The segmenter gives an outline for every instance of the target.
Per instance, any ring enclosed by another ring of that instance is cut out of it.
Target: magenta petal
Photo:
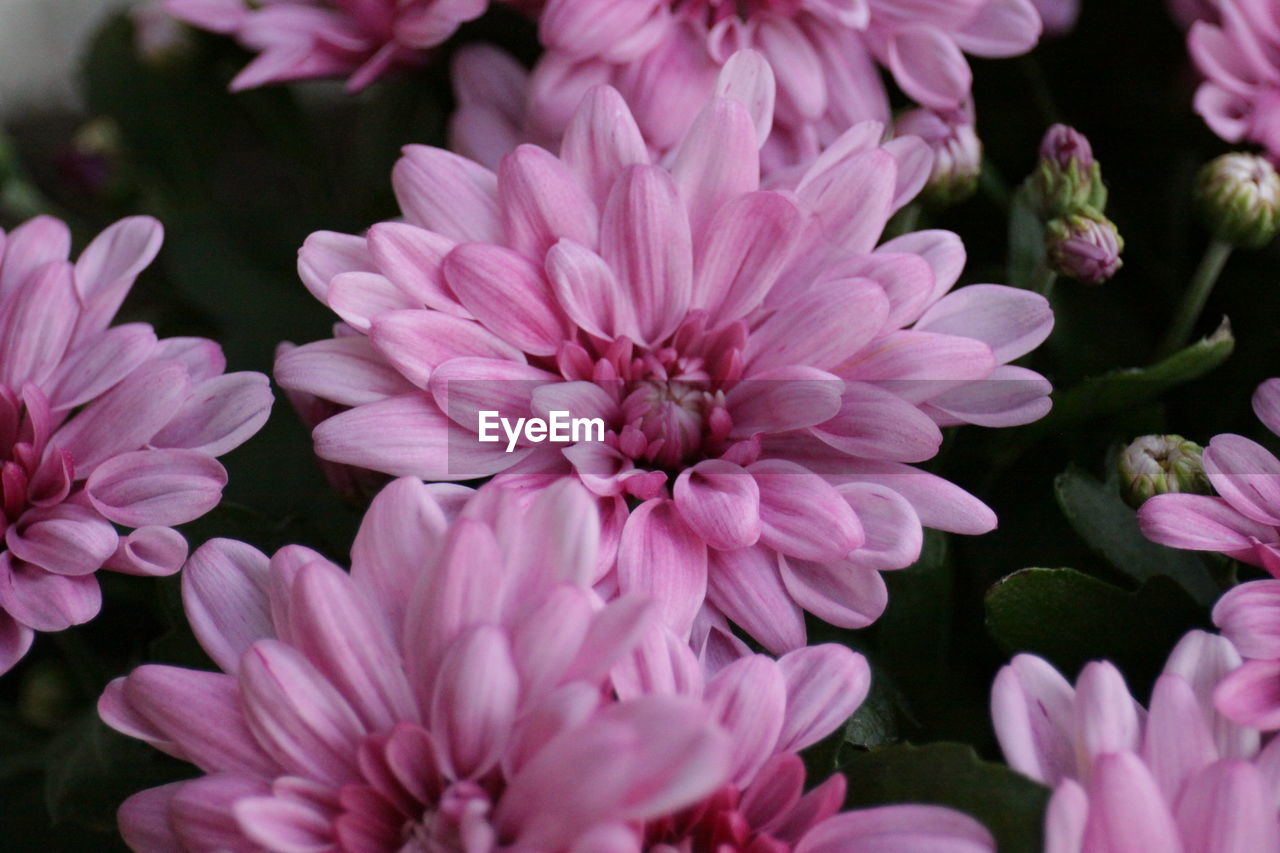
[[[404,294],[429,308],[464,318],[470,316],[445,285],[442,270],[443,260],[456,245],[455,241],[434,232],[401,222],[384,222],[373,226],[367,234],[368,250],[378,270]]]
[[[995,844],[989,833],[980,823],[964,814],[948,808],[922,805],[901,805],[848,811],[823,821],[806,834],[795,849],[796,853],[845,853],[864,850],[889,853],[994,853]]]
[[[635,509],[626,522],[619,547],[617,571],[619,587],[622,593],[638,593],[651,596],[659,607],[664,621],[680,636],[688,635],[694,617],[706,594],[707,576],[706,545],[681,518],[676,505],[670,500],[658,499],[645,502]]]
[[[44,509],[33,509],[23,514],[18,523],[10,526],[6,532],[5,543],[13,557],[59,575],[77,576],[89,574],[99,569],[116,549],[118,537],[111,525],[90,508],[74,504],[63,503]]]
[[[274,796],[244,798],[235,804],[233,810],[235,818],[245,835],[265,849],[286,850],[296,853],[318,853],[334,849],[332,820],[314,805]]]
[[[236,850],[247,841],[233,815],[234,805],[242,799],[268,794],[270,787],[264,780],[243,773],[218,773],[183,783],[171,800],[170,809],[175,831],[185,850],[199,849],[210,850]]]
[[[1186,780],[1219,758],[1210,722],[1189,684],[1178,675],[1165,673],[1157,681],[1150,704],[1150,711],[1145,723],[1141,754],[1168,801],[1175,802]]]
[[[782,553],[809,560],[839,560],[864,542],[864,533],[852,508],[828,482],[798,464],[780,459],[771,459],[753,464],[747,469],[756,480],[760,491],[761,543]]]
[[[1027,776],[1051,786],[1076,775],[1076,759],[1073,740],[1075,690],[1052,665],[1038,657],[1021,653],[999,672],[993,684],[991,696],[991,715],[996,735],[1006,760],[1010,766]]]
[[[0,300],[12,293],[39,269],[53,262],[68,260],[71,244],[71,234],[66,224],[50,216],[38,216],[19,226],[9,233],[0,249],[4,251],[3,263],[0,267]]]
[[[967,61],[953,40],[937,28],[926,24],[898,28],[888,46],[888,65],[900,87],[913,99],[925,106],[937,109],[954,108],[962,104],[971,89],[972,77]]]
[[[392,180],[400,207],[410,222],[459,242],[472,241],[496,244],[501,236],[496,175],[483,167],[450,152],[419,145],[405,146],[403,156],[394,167]]]
[[[81,346],[72,348],[49,376],[47,388],[51,407],[57,410],[70,410],[100,396],[138,367],[154,353],[157,343],[155,332],[147,323],[133,323],[109,329]]]
[[[1280,378],[1266,380],[1258,387],[1253,396],[1252,403],[1255,414],[1264,425],[1274,433],[1280,435]]]
[[[792,556],[780,557],[781,574],[788,591],[800,606],[827,622],[842,627],[854,629],[866,627],[879,618],[887,605],[887,589],[878,571],[860,568],[847,561],[835,560],[824,562],[807,560]]]
[[[975,338],[989,345],[1000,363],[1007,363],[1029,352],[1045,340],[1053,328],[1053,313],[1047,301],[1040,295],[1024,290],[996,285],[979,284],[965,287],[948,295],[929,308],[915,325],[916,330]]]
[[[1241,436],[1226,434],[1214,437],[1204,452],[1204,470],[1217,493],[1246,517],[1263,525],[1280,526],[1280,460],[1260,445]]]
[[[532,355],[553,356],[568,336],[567,322],[557,305],[551,287],[539,266],[523,256],[498,245],[473,243],[458,245],[444,261],[445,278],[464,306],[485,326],[505,341]]]
[[[154,525],[167,526],[190,522],[217,506],[227,481],[226,471],[215,459],[198,450],[144,450],[117,456],[97,467],[84,486],[90,502],[106,518],[119,524],[134,527]]]
[[[1121,673],[1109,661],[1095,661],[1086,665],[1077,679],[1075,709],[1075,734],[1081,754],[1096,760],[1099,755],[1138,750],[1141,725],[1136,704]]]
[[[707,684],[704,697],[712,714],[733,740],[735,748],[731,782],[741,786],[753,779],[763,765],[775,752],[785,716],[787,698],[786,683],[776,662],[764,655],[753,655],[734,662],[717,673]]]
[[[1107,849],[1129,851],[1150,850],[1179,851],[1184,849],[1169,806],[1165,803],[1155,782],[1139,758],[1130,751],[1099,756],[1094,763],[1094,771],[1088,785],[1089,812],[1085,829],[1084,850]]]
[[[18,661],[22,659],[30,648],[34,638],[34,633],[31,628],[19,623],[6,612],[0,609],[0,676],[9,671]]]
[[[630,294],[643,342],[656,344],[672,333],[683,320],[692,298],[692,243],[688,214],[673,179],[666,171],[654,166],[632,166],[625,171],[613,188],[603,214],[600,254],[617,275],[623,290]]]
[[[737,383],[726,396],[726,408],[734,421],[730,438],[749,438],[756,435],[785,432],[817,426],[828,421],[839,413],[844,382],[831,373],[802,365],[789,365],[756,373],[749,379]]]
[[[782,194],[770,192],[753,192],[726,201],[711,217],[697,251],[692,307],[705,309],[718,319],[729,320],[744,317],[761,304],[788,262],[799,239],[804,221],[803,215],[792,200]]]
[[[354,763],[359,739],[365,732],[350,706],[324,676],[295,649],[275,640],[266,639],[255,642],[241,660],[240,676],[244,714],[249,729],[265,751],[288,769],[319,781],[339,784],[355,775]]]
[[[524,354],[476,322],[435,311],[398,310],[382,314],[371,324],[370,339],[380,355],[407,380],[420,388],[428,387],[431,371],[444,362],[454,358],[471,356],[476,357],[501,359],[524,364]],[[281,382],[290,382],[295,378],[291,373],[288,379],[281,378]],[[330,380],[317,376],[327,386]]]
[[[552,247],[546,258],[546,268],[559,304],[574,323],[588,333],[607,340],[625,336],[633,340],[641,340],[641,332],[631,294],[622,288],[617,277],[602,258],[594,252],[570,240],[562,240]]]
[[[1280,660],[1250,660],[1228,674],[1220,683],[1215,692],[1215,704],[1221,713],[1240,725],[1267,731],[1280,729]]]
[[[183,849],[174,831],[170,816],[171,803],[174,796],[188,782],[177,782],[144,790],[127,798],[120,807],[117,815],[121,836],[130,849],[142,853],[180,853]]]
[[[498,185],[503,227],[507,244],[522,254],[535,259],[543,257],[549,248],[564,237],[587,247],[595,246],[598,235],[599,214],[593,202],[570,169],[555,156],[540,147],[526,144],[518,147],[503,159],[498,174]]]
[[[253,547],[231,539],[213,539],[198,548],[187,563],[181,579],[183,605],[189,622],[202,647],[223,671],[233,674],[238,672],[242,656],[256,640],[275,636],[268,598],[268,558]]]
[[[157,220],[142,215],[123,219],[101,232],[81,254],[75,265],[76,286],[85,309],[76,330],[77,340],[106,328],[133,285],[138,275],[148,266],[158,253],[163,239],[163,228]]]
[[[328,419],[313,430],[317,455],[324,459],[381,471],[397,476],[415,476],[430,480],[465,480],[488,476],[504,470],[522,459],[527,450],[507,454],[503,444],[478,444],[476,435],[454,424],[425,393],[395,397],[356,408]]]
[[[625,168],[632,165],[649,163],[649,157],[644,140],[625,102],[615,89],[607,86],[599,86],[590,90],[581,102],[565,130],[560,151],[561,159],[577,173],[597,204],[603,206],[614,183]]]
[[[871,384],[859,382],[845,382],[842,392],[841,408],[833,418],[813,428],[812,434],[833,447],[852,456],[903,462],[921,462],[932,458],[941,446],[942,436],[938,426],[916,407],[888,391]]]
[[[723,460],[705,460],[682,472],[675,482],[673,492],[675,503],[682,519],[712,548],[724,550],[748,547],[755,544],[760,535],[759,489],[755,481],[742,467]]]
[[[784,586],[777,565],[777,556],[771,549],[758,547],[708,551],[708,601],[769,651],[778,654],[804,645],[806,636],[803,613]]]
[[[1280,849],[1280,829],[1274,814],[1274,794],[1260,771],[1248,762],[1236,760],[1216,762],[1190,778],[1177,801],[1177,819],[1187,851],[1199,850],[1229,853],[1236,851],[1272,851]]]
[[[319,230],[309,236],[299,251],[298,266],[299,277],[311,293],[322,302],[327,302],[327,295],[331,281],[342,273],[371,270],[375,267],[364,238],[357,236]]]
[[[59,363],[70,341],[80,312],[71,265],[65,262],[54,262],[42,268],[0,302],[0,382],[12,389],[20,388],[26,381],[42,382]]]
[[[498,760],[509,736],[516,715],[519,681],[506,636],[495,627],[481,626],[460,637],[450,648],[441,663],[430,708],[430,729],[437,739],[437,756],[444,771],[455,779],[482,777]]]
[[[1280,659],[1280,580],[1260,580],[1242,584],[1230,590],[1219,599],[1213,610],[1213,620],[1228,640],[1246,657],[1260,659]]]
[[[35,566],[15,562],[9,555],[0,555],[9,565],[7,570],[0,565],[0,606],[22,624],[39,631],[59,631],[74,625],[81,625],[96,616],[102,605],[102,591],[93,575],[57,575]]]
[[[709,223],[726,202],[758,189],[760,177],[759,159],[753,119],[745,105],[737,100],[714,98],[700,113],[674,154],[671,163],[671,173],[680,197],[686,200],[691,231],[695,246],[702,246]]]
[[[1143,503],[1138,512],[1138,520],[1144,534],[1156,542],[1175,548],[1229,552],[1251,549],[1255,541],[1268,541],[1274,534],[1274,529],[1245,517],[1222,498],[1187,494],[1168,494],[1156,496]]]
[[[773,367],[804,365],[824,370],[831,370],[859,351],[882,330],[889,311],[889,304],[881,288],[870,280],[854,279],[827,282],[814,286],[771,314],[751,333],[744,356],[752,373]]]
[[[787,708],[783,727],[779,737],[778,749],[788,751],[802,750],[824,738],[851,717],[866,697],[871,685],[871,670],[865,658],[844,646],[829,643],[794,650],[779,658],[778,664],[787,684]]]
[[[315,341],[278,354],[274,370],[275,381],[290,390],[303,392],[346,406],[356,406],[412,391],[414,386],[382,357],[365,336],[350,336]],[[403,310],[381,315],[373,324],[374,328],[386,318],[404,314],[429,314],[421,311]]]

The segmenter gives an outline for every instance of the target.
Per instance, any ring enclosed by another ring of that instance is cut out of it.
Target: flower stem
[[[1032,282],[1032,290],[1050,300],[1058,276],[1045,259],[1042,259],[1036,268]]]
[[[1215,239],[1208,246],[1173,320],[1168,328],[1157,353],[1160,359],[1166,358],[1187,345],[1196,322],[1199,318],[1219,276],[1233,251],[1233,246],[1229,243]]]

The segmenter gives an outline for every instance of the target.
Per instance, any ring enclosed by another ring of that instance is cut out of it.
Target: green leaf
[[[1043,815],[1049,796],[1048,788],[1002,765],[982,761],[970,746],[956,743],[937,743],[924,746],[904,744],[866,752],[848,750],[841,767],[850,784],[845,806],[852,808],[908,803],[934,804],[948,806],[968,814],[986,825],[995,837],[1000,853],[1041,853]]]
[[[1142,405],[1160,396],[1170,389],[1199,378],[1223,364],[1234,350],[1235,342],[1229,322],[1225,319],[1215,332],[1162,361],[1149,367],[1124,369],[1086,380],[1078,385],[1054,395],[1054,407],[1050,414],[1032,428],[1039,434],[1061,430],[1117,412]]]
[[[1091,659],[1111,659],[1129,679],[1137,695],[1143,695],[1160,670],[1167,655],[1183,634],[1196,627],[1209,627],[1205,613],[1175,581],[1163,576],[1153,577],[1133,593],[1073,569],[1030,568],[1014,573],[994,585],[986,595],[986,620],[989,632],[1007,653],[1030,652],[1045,658],[1070,677]]]
[[[1114,488],[1109,488],[1074,465],[1055,479],[1055,494],[1065,516],[1079,535],[1096,551],[1122,573],[1140,583],[1161,575],[1175,579],[1201,605],[1210,605],[1220,592],[1204,561],[1193,553],[1169,548],[1150,541],[1140,532],[1135,511],[1124,502]]]

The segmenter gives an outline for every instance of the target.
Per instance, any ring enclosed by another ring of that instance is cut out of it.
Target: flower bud
[[[1114,224],[1099,212],[1086,207],[1079,212],[1051,220],[1046,226],[1045,235],[1047,259],[1054,272],[1087,284],[1097,285],[1109,280],[1122,266],[1123,239]]]
[[[126,190],[123,175],[124,149],[119,126],[110,118],[99,118],[86,123],[77,130],[69,145],[58,152],[56,162],[59,175],[69,188],[80,195],[107,199],[120,198]]]
[[[1210,484],[1204,472],[1201,446],[1178,435],[1155,436],[1149,435],[1138,438],[1125,449],[1119,459],[1122,494],[1126,502],[1135,509],[1153,495],[1175,493],[1209,494]]]
[[[1218,239],[1236,246],[1258,248],[1270,242],[1280,228],[1280,176],[1269,161],[1259,155],[1238,152],[1223,155],[1211,161],[1201,170],[1196,187],[1197,204],[1205,223]]]
[[[933,207],[948,207],[959,203],[970,197],[977,187],[982,166],[983,148],[972,123],[967,117],[958,114],[951,118],[924,108],[904,112],[895,123],[896,136],[918,136],[929,146],[934,155],[933,169],[921,196],[922,200]]]
[[[1049,128],[1040,146],[1040,162],[1031,179],[1032,194],[1043,220],[1047,221],[1077,212],[1080,208],[1089,207],[1099,211],[1106,210],[1107,192],[1102,180],[1100,164],[1094,159],[1091,147],[1086,137],[1067,125],[1057,124]]]

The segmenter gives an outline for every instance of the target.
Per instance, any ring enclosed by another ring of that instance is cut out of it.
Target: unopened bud
[[[929,146],[934,155],[933,168],[921,198],[932,207],[947,207],[960,203],[970,197],[977,188],[982,166],[983,148],[971,121],[962,115],[951,119],[927,109],[920,108],[908,111],[900,116],[895,125],[896,136],[918,136]]]
[[[1202,459],[1203,449],[1197,444],[1177,435],[1154,436],[1150,435],[1138,438],[1125,449],[1119,459],[1122,493],[1127,503],[1136,508],[1154,495],[1175,493],[1208,494],[1211,489],[1204,471]]]
[[[1085,208],[1080,212],[1052,220],[1046,225],[1045,236],[1047,258],[1054,273],[1088,284],[1097,285],[1109,280],[1122,266],[1123,239],[1112,222],[1096,210]]]
[[[1057,124],[1049,129],[1041,142],[1039,164],[1031,179],[1032,191],[1042,219],[1046,221],[1075,213],[1085,206],[1100,211],[1106,210],[1107,192],[1102,180],[1100,165],[1094,158],[1091,146],[1086,137],[1067,125]]]
[[[1196,189],[1198,207],[1206,224],[1218,239],[1236,246],[1258,248],[1270,242],[1280,228],[1280,176],[1269,161],[1258,155],[1239,152],[1223,155],[1211,161],[1200,172]]]
[[[111,118],[99,118],[82,125],[76,132],[69,145],[58,153],[56,160],[59,173],[68,186],[78,194],[95,197],[117,197],[125,190],[122,175],[123,144],[119,127]]]

